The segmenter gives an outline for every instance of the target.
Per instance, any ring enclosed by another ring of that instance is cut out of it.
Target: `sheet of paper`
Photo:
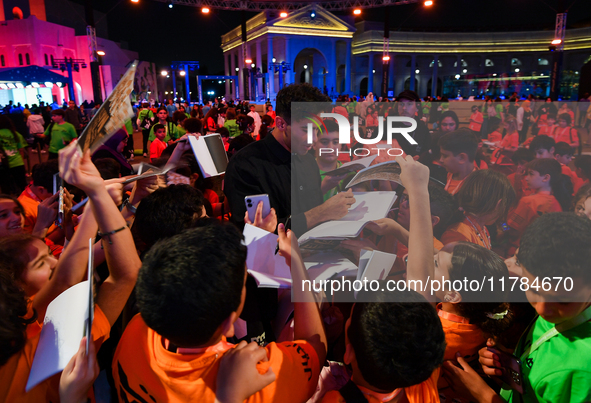
[[[360,255],[359,270],[357,276],[357,280],[367,279],[368,282],[375,280],[384,280],[388,275],[396,259],[396,255],[375,250],[374,251],[362,250]],[[357,297],[357,291],[353,294]]]
[[[246,224],[243,232],[244,238],[244,244],[248,247],[246,264],[249,272],[256,272],[265,275],[257,277],[261,280],[268,278],[276,278],[272,284],[281,283],[283,279],[289,279],[291,284],[291,276],[290,269],[283,257],[275,253],[278,236],[274,234],[254,226]],[[258,278],[254,275],[255,279]]]
[[[27,392],[47,378],[63,370],[71,358],[75,355],[78,350],[80,342],[85,332],[85,324],[89,317],[89,293],[90,287],[88,281],[84,281],[66,290],[50,303],[47,309],[42,330],[26,387]]]
[[[291,278],[284,278],[266,274],[258,272],[252,270],[248,270],[248,272],[255,280],[259,288],[291,288],[292,282]]]
[[[126,121],[132,118],[134,114],[131,104],[130,97],[133,90],[135,73],[138,63],[137,59],[131,65],[107,99],[101,106],[80,136],[78,140],[78,147],[81,154],[90,148],[91,155],[118,130],[124,127]]]
[[[365,225],[370,221],[377,220],[386,217],[397,196],[395,192],[383,191],[375,192],[362,192],[354,193],[355,203],[349,208],[349,212],[342,218],[338,220],[326,222],[319,225],[303,234],[298,240],[301,244],[309,239],[317,238],[338,239],[343,239],[357,236]]]
[[[339,277],[343,273],[357,272],[357,266],[339,253],[333,252],[326,252],[324,253],[318,253],[304,258],[304,264],[308,272],[309,279],[318,282],[335,277]]]

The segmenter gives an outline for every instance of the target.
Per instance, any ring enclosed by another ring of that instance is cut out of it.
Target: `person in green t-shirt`
[[[51,112],[51,116],[52,122],[44,132],[44,137],[49,139],[48,159],[57,159],[59,150],[63,149],[68,144],[78,136],[75,128],[72,124],[65,122],[65,112],[61,109],[56,109]]]
[[[154,119],[154,114],[149,108],[149,103],[145,102],[141,104],[141,108],[138,114],[137,125],[140,130],[142,130],[143,140],[143,156],[147,159],[149,151],[148,146],[148,141],[150,134],[150,127],[146,128],[146,126],[142,126],[142,122],[143,124],[149,123],[148,119]],[[146,119],[146,122],[143,120]]]
[[[228,129],[229,135],[230,138],[234,138],[238,136],[242,133],[237,123],[236,122],[236,114],[235,109],[231,108],[227,110],[226,115],[226,119],[224,123],[224,128]]]
[[[26,179],[26,175],[23,158],[23,150],[27,145],[22,135],[16,131],[13,122],[5,115],[0,115],[0,160],[6,158],[8,172],[4,172],[0,171],[0,187],[1,193],[12,194],[18,194],[23,191],[27,184]]]
[[[527,227],[521,238],[519,251],[516,256],[515,269],[521,271],[521,278],[517,286],[524,289],[527,299],[539,315],[522,336],[514,353],[521,363],[523,395],[504,384],[499,397],[485,382],[461,357],[457,359],[463,370],[448,362],[443,365],[443,376],[454,389],[462,390],[465,397],[475,402],[499,402],[522,403],[547,402],[591,402],[591,272],[588,265],[591,260],[591,220],[569,212],[545,213]],[[485,347],[479,351],[479,360],[485,374],[494,378],[501,376],[509,368],[503,368],[499,357]],[[503,349],[490,338],[487,346]]]
[[[166,130],[166,136],[163,141],[167,143],[175,141],[180,138],[179,132],[177,126],[173,122],[168,120],[168,112],[165,107],[160,107],[157,111],[156,115],[158,119],[158,123],[162,124]],[[154,141],[156,137],[154,133],[153,127],[151,127],[149,135],[149,140],[150,142]]]
[[[176,126],[176,128],[178,132],[178,138],[182,137],[183,135],[187,133],[187,132],[184,128],[184,122],[187,118],[187,115],[181,110],[174,112],[172,119],[173,122]],[[179,108],[184,109],[182,106]]]
[[[352,178],[355,173],[350,173],[343,175],[336,176],[326,175],[327,172],[335,170],[341,166],[342,162],[338,160],[338,156],[337,151],[340,150],[339,135],[339,129],[337,123],[333,120],[325,120],[324,125],[326,128],[326,133],[319,133],[318,139],[313,146],[316,153],[316,161],[318,165],[322,183],[321,188],[324,202],[339,192],[345,190],[345,187]]]

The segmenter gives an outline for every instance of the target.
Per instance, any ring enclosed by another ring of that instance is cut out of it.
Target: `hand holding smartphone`
[[[521,367],[522,361],[513,355],[492,347],[487,347],[488,350],[499,357],[499,360],[503,368],[503,373],[500,377],[503,381],[505,383],[511,387],[511,389],[521,394],[524,393],[522,372]]]
[[[262,217],[263,219],[270,213],[271,209],[268,194],[261,194],[257,195],[247,196],[246,195],[245,200],[246,209],[248,213],[248,218],[254,223],[256,212],[259,202],[263,203]]]

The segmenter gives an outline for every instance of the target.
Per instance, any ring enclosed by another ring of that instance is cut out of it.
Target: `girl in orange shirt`
[[[485,289],[472,292],[465,289],[459,292],[446,288],[437,294],[438,298],[444,301],[437,305],[438,314],[445,334],[446,344],[444,360],[455,360],[457,352],[468,362],[477,362],[479,349],[485,346],[486,340],[490,337],[500,336],[511,326],[513,319],[513,314],[507,301],[507,293],[499,289]],[[467,279],[472,282],[477,279],[481,281],[483,277],[496,281],[509,276],[508,269],[502,258],[495,253],[480,246],[465,242],[460,242],[445,246],[441,251],[435,255],[435,279],[445,278],[451,281]],[[439,378],[438,387],[440,396],[445,396],[445,401],[466,401],[459,398],[449,386],[444,378]]]
[[[576,148],[579,146],[579,137],[577,131],[571,125],[572,120],[570,115],[567,113],[563,113],[558,116],[558,126],[554,128],[553,135],[556,142],[565,142],[571,146],[571,147]]]
[[[499,172],[490,170],[478,170],[472,172],[464,181],[456,196],[460,209],[455,216],[455,224],[451,225],[442,235],[441,242],[446,245],[452,242],[467,241],[491,249],[491,241],[486,225],[493,225],[506,217],[510,209],[516,202],[515,192],[507,177]]]
[[[506,133],[507,133],[504,137],[501,142],[501,146],[504,150],[511,151],[516,151],[519,146],[519,133],[517,129],[517,123],[516,119],[511,116],[507,118],[505,123],[506,127]]]

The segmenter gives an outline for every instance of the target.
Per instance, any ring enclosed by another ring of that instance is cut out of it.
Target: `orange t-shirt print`
[[[147,326],[139,313],[129,323],[117,347],[112,366],[114,381],[117,395],[126,397],[127,401],[169,402],[178,403],[190,401],[208,403],[213,403],[215,399],[216,382],[219,360],[226,351],[235,346],[224,341],[199,353],[179,353],[166,350],[163,345],[163,338]],[[269,361],[257,364],[260,372],[272,367],[277,380],[250,397],[247,403],[270,402],[294,403],[305,402],[315,392],[321,367],[316,353],[312,346],[305,341],[271,343],[266,348]]]

